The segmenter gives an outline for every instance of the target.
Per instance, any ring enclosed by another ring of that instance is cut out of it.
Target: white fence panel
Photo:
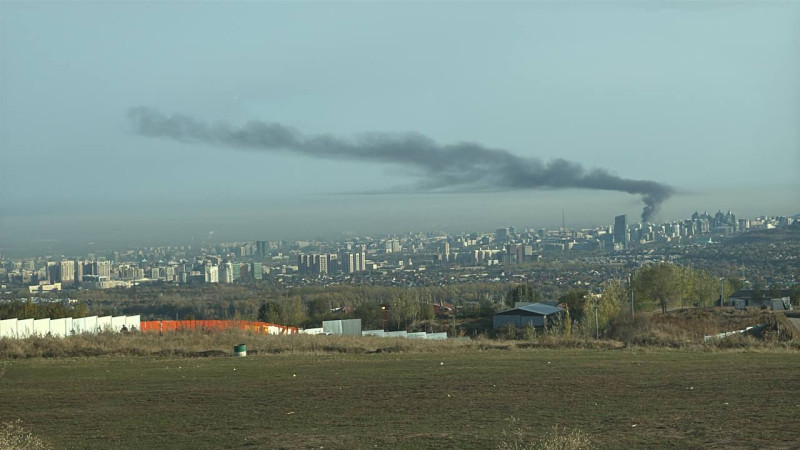
[[[97,329],[99,332],[104,331],[110,331],[112,327],[112,317],[110,316],[101,316],[103,317],[98,317],[97,322]]]
[[[300,330],[299,333],[302,334],[306,334],[313,335],[322,334],[323,332],[323,328],[310,328],[308,329]]]
[[[67,325],[67,319],[62,318],[60,319],[50,319],[49,328],[49,332],[51,336],[56,337],[64,337],[68,335],[70,330]]]
[[[426,339],[426,337],[427,337],[425,332],[409,332],[411,333],[407,333],[407,338],[412,339]]]
[[[34,326],[33,330],[34,334],[41,336],[45,336],[49,334],[50,330],[50,321],[49,317],[44,319],[40,319],[34,320]]]
[[[119,332],[121,331],[122,327],[125,323],[125,316],[116,316],[111,318],[111,327],[112,331]]]
[[[408,331],[390,331],[392,332],[387,332],[385,333],[385,337],[404,338],[406,338],[408,333],[406,332]]]
[[[126,316],[125,319],[125,323],[124,323],[128,330],[140,330],[140,315],[136,315],[132,316]]]
[[[362,332],[362,336],[369,336],[384,337],[385,335],[385,331],[383,330],[363,330]]]
[[[71,334],[76,335],[85,332],[85,318],[73,318],[72,323]]]
[[[72,326],[73,334],[85,334],[83,333],[95,334],[97,331],[97,316],[88,316],[90,317],[78,318],[73,318],[72,322]]]
[[[78,319],[73,319],[73,328],[76,334],[85,333],[94,334],[98,332],[97,325],[98,316],[90,316],[80,319],[83,322],[79,325],[75,325]]]
[[[32,336],[34,333],[34,319],[20,319],[17,323],[17,334],[18,338],[26,338]]]
[[[428,333],[427,337],[425,337],[429,340],[446,340],[447,338],[447,334],[446,332],[442,332],[440,333]]]
[[[18,319],[14,318],[10,319],[0,320],[0,338],[17,338],[17,325]]]

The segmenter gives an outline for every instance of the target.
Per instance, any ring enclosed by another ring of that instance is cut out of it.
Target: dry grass
[[[666,314],[658,313],[646,313],[638,315],[634,321],[628,316],[622,316],[612,322],[609,337],[631,347],[699,348],[703,349],[726,348],[790,348],[797,349],[798,345],[791,343],[791,337],[779,323],[779,314],[757,310],[739,311],[729,309],[707,308],[709,309],[689,309],[672,311]],[[726,332],[744,329],[764,323],[767,327],[762,336],[757,338],[740,335],[706,341],[704,337]]]
[[[0,450],[41,450],[51,448],[45,441],[28,431],[23,427],[20,419],[17,420],[0,423]]]
[[[539,349],[348,355],[334,354],[204,358],[160,357],[36,358],[4,362],[8,370],[0,385],[0,418],[21,418],[27,430],[64,448],[389,448],[498,448],[502,430],[512,428],[505,419],[513,414],[524,426],[520,449],[555,444],[576,429],[590,439],[592,448],[662,448],[671,445],[683,448],[800,448],[800,417],[797,413],[797,375],[800,371],[800,358],[794,353],[752,351],[698,352],[678,350],[557,350]],[[550,432],[557,423],[561,430]]]
[[[222,356],[231,354],[234,345],[243,343],[247,345],[249,354],[296,354],[309,353],[313,354],[334,353],[356,354],[375,353],[423,353],[437,351],[458,351],[479,350],[486,345],[483,340],[455,340],[433,341],[393,338],[308,335],[285,335],[281,336],[261,335],[239,330],[213,331],[188,330],[163,333],[107,333],[70,336],[65,338],[33,337],[22,339],[0,339],[0,359],[117,356],[182,356],[189,357]]]
[[[530,427],[524,426],[518,418],[512,416],[507,419],[511,428],[505,429],[501,432],[501,439],[498,445],[498,449],[503,450],[587,450],[592,448],[591,441],[584,433],[579,430],[569,430],[565,427],[561,427],[557,425],[548,430],[544,435],[537,439],[532,439],[533,433]]]
[[[478,338],[468,340],[452,339],[441,341],[393,338],[308,335],[290,335],[280,336],[260,335],[241,330],[212,331],[188,330],[162,333],[103,333],[96,335],[77,335],[64,338],[34,337],[23,339],[0,338],[0,359],[115,356],[166,356],[197,357],[230,355],[235,344],[246,343],[249,353],[276,355],[289,354],[352,354],[457,352],[491,350],[568,349],[618,350],[626,348],[672,348],[709,351],[721,349],[777,350],[799,350],[800,346],[795,330],[783,315],[759,311],[735,311],[731,309],[689,309],[664,313],[640,314],[633,321],[628,317],[622,317],[613,322],[607,339],[596,339],[576,334],[566,337],[557,333],[534,334],[523,340]],[[736,336],[705,341],[704,336],[745,328],[765,322],[769,327],[762,337]]]

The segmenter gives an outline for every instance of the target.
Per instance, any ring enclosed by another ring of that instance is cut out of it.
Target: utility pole
[[[457,312],[456,305],[456,301],[457,300],[453,299],[453,337],[455,337],[457,336],[456,329],[456,316]]]
[[[599,327],[598,310],[599,308],[598,304],[598,300],[596,297],[594,300],[594,305],[596,324],[596,339],[599,339]]]
[[[720,307],[723,307],[724,287],[724,277],[721,277],[720,280],[721,285],[720,286]]]
[[[633,277],[633,273],[632,272],[629,276],[630,302],[631,300],[631,317],[633,320],[634,316],[634,290],[632,282]]]

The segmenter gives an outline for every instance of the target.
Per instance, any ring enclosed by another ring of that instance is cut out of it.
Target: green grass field
[[[796,352],[577,350],[521,350],[517,349],[413,354],[298,355],[198,358],[115,357],[36,359],[0,362],[6,373],[0,380],[0,422],[20,418],[25,428],[59,448],[367,448],[494,448],[503,440],[502,431],[519,428],[533,440],[555,425],[584,432],[598,448],[700,447],[741,448],[800,446],[800,363]],[[520,419],[516,427],[506,420],[512,416]]]

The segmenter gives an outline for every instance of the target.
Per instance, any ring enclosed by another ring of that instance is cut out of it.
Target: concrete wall
[[[49,326],[49,332],[51,336],[56,337],[65,337],[71,335],[72,327],[72,318],[61,318],[59,319],[50,319]]]
[[[17,338],[26,338],[32,336],[34,333],[34,319],[21,319],[17,321]]]
[[[135,315],[133,316],[124,316],[124,324],[129,331],[136,330],[140,330],[141,326],[140,325],[140,315]]]
[[[98,317],[97,322],[98,331],[111,331],[112,327],[111,322],[112,317],[110,316],[100,316],[102,317]]]
[[[407,332],[405,331],[393,331],[385,333],[385,337],[405,338],[407,337]]]
[[[10,319],[0,320],[0,338],[6,337],[7,338],[17,338],[17,318]]]
[[[122,329],[123,325],[125,325],[125,316],[117,316],[111,318],[111,330],[115,332],[120,332]]]
[[[50,318],[44,319],[38,319],[34,320],[34,334],[42,336],[48,335],[50,331]]]
[[[310,329],[305,329],[298,332],[301,334],[307,334],[311,335],[322,334],[323,332],[323,328],[308,328]]]
[[[83,318],[35,319],[10,319],[0,320],[0,338],[26,338],[34,335],[58,337],[65,337],[76,334],[87,333],[96,333],[105,329],[119,331],[124,323],[130,329],[134,327],[139,330],[140,316],[132,316],[106,317],[100,318],[93,316]],[[103,326],[100,324],[108,324]]]

